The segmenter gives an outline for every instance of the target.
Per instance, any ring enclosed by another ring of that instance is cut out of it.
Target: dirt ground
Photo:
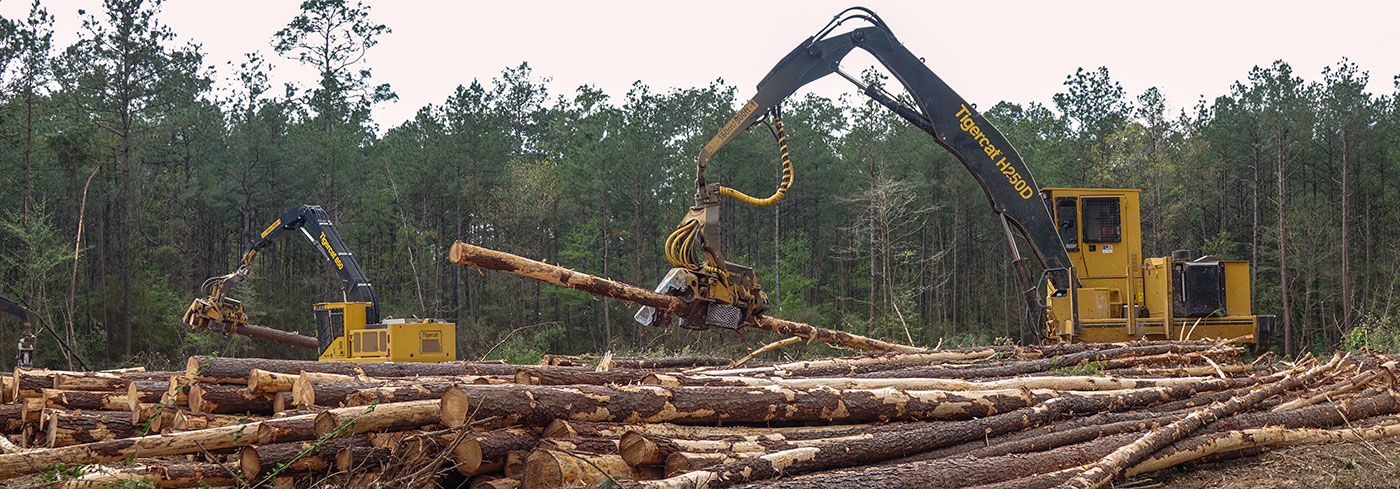
[[[1114,485],[1118,489],[1236,489],[1315,488],[1371,488],[1400,489],[1400,440],[1389,440],[1368,443],[1350,443],[1282,448],[1255,456],[1219,462],[1183,466],[1137,477]]]

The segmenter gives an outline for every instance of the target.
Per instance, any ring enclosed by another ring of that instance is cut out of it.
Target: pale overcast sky
[[[1190,107],[1201,95],[1211,98],[1228,92],[1231,82],[1244,79],[1251,67],[1283,59],[1307,80],[1319,80],[1321,68],[1347,57],[1371,74],[1372,93],[1394,94],[1393,78],[1400,73],[1399,3],[1376,1],[1184,1],[1166,2],[1100,1],[907,1],[873,0],[862,3],[882,16],[902,42],[967,99],[986,108],[1000,100],[1047,103],[1076,68],[1106,66],[1133,98],[1151,85],[1161,88],[1173,108]],[[774,62],[855,0],[761,1],[370,1],[373,19],[394,29],[366,57],[377,82],[390,83],[400,101],[376,107],[374,117],[383,129],[395,126],[426,104],[443,102],[457,85],[489,80],[503,69],[528,60],[537,75],[550,77],[553,94],[571,94],[578,85],[593,84],[619,100],[637,79],[657,89],[702,86],[719,77],[737,87],[743,100]],[[315,83],[314,73],[272,52],[269,39],[297,13],[299,2],[288,0],[168,0],[160,17],[182,39],[201,43],[220,80],[232,73],[223,63],[242,60],[244,52],[260,51],[274,63],[273,82]],[[78,38],[78,9],[100,12],[100,0],[51,0],[43,3],[58,17],[56,43],[61,48]],[[810,87],[830,97],[850,90],[848,83],[834,76]],[[0,0],[0,16],[22,17],[29,7],[27,0]],[[855,74],[875,61],[862,53],[854,53],[842,65]]]

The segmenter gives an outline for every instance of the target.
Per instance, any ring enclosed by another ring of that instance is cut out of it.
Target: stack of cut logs
[[[1279,446],[1368,440],[1400,435],[1400,404],[1393,362],[1383,356],[1356,354],[1272,364],[1265,358],[1249,363],[1239,361],[1240,350],[1224,341],[1169,341],[1024,347],[1002,346],[877,355],[733,367],[728,360],[704,357],[637,359],[549,357],[538,365],[359,363],[192,356],[184,372],[17,370],[3,379],[6,404],[0,407],[0,486],[124,487],[141,480],[159,487],[267,486],[539,488],[581,486],[668,488],[782,487],[1104,487],[1112,481],[1199,460],[1247,456]]]

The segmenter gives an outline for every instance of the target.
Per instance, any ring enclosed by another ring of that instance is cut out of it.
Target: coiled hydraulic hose
[[[775,130],[775,135],[781,156],[782,164],[782,170],[779,184],[774,194],[766,198],[755,198],[733,188],[721,186],[720,191],[721,195],[733,198],[739,201],[753,206],[764,207],[772,205],[780,201],[793,183],[794,176],[793,167],[789,154],[784,127],[779,109],[775,106],[771,112]]]

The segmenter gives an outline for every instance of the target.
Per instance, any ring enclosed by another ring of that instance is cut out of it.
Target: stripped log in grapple
[[[483,248],[458,241],[453,244],[449,252],[450,261],[463,265],[483,268],[510,273],[634,304],[652,307],[667,313],[680,313],[688,307],[683,300],[677,297],[662,294],[638,287],[574,271],[511,254]],[[795,336],[815,341],[845,346],[854,349],[872,351],[910,352],[923,351],[923,348],[897,344],[839,331],[821,328],[767,316],[756,316],[749,324],[760,329],[786,336]]]

